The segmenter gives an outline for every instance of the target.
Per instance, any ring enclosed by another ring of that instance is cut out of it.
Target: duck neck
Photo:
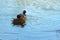
[[[24,13],[22,14],[26,16],[26,13]]]

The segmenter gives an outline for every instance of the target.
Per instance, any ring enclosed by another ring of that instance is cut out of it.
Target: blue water
[[[19,7],[14,4],[14,1],[11,0],[11,1],[6,2],[6,5],[4,2],[6,1],[1,1],[0,4],[1,2],[0,7],[0,40],[60,40],[60,11],[54,10],[45,10],[40,8],[36,8],[33,6],[25,6],[24,8],[24,5],[22,5]],[[16,15],[22,12],[25,8],[27,11],[26,16],[27,14],[26,18],[27,16],[26,25],[25,24],[24,28],[22,28],[19,26],[14,26],[12,23],[13,18],[16,18]],[[8,3],[8,4],[7,5],[7,3]]]

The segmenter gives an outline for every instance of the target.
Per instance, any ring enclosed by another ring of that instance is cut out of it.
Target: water
[[[36,0],[36,1],[33,0],[31,5],[31,3],[29,3],[29,1],[31,2],[30,0],[23,1],[23,0],[19,2],[19,0],[15,0],[14,2],[13,0],[2,0],[2,1],[0,1],[1,4],[0,4],[0,40],[60,40],[60,12],[59,9],[56,8],[56,9],[52,6],[53,8],[51,10],[49,8],[46,10],[46,7],[42,7],[42,6],[41,7],[35,4],[34,6],[33,3],[38,2],[39,0]],[[27,10],[27,13],[26,14],[27,16],[26,16],[27,17],[26,24],[24,28],[22,28],[20,26],[13,26],[12,22],[13,18],[16,18],[16,15],[20,13],[25,9]],[[41,0],[41,2],[45,2]],[[53,3],[54,1],[51,2]],[[27,3],[26,1],[28,1]],[[50,7],[50,6],[49,6]],[[59,6],[58,7],[59,7]]]

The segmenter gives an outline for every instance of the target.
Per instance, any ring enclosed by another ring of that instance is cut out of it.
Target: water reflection
[[[26,26],[24,25],[25,26],[18,25],[14,25],[13,23],[13,27],[19,27],[24,28]]]
[[[60,40],[60,30],[56,30],[56,32],[57,40]]]

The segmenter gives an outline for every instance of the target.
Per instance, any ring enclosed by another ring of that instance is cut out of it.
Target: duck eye
[[[18,15],[17,14],[17,18],[20,18],[22,16]]]

